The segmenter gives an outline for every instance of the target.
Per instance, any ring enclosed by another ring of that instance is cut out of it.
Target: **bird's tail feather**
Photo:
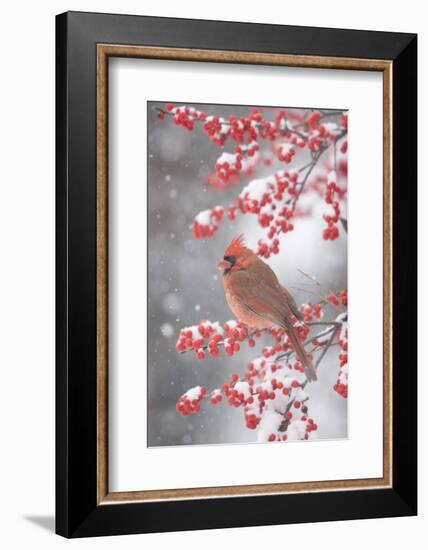
[[[290,320],[286,319],[284,322],[284,327],[292,343],[297,356],[303,365],[306,377],[307,377],[308,381],[316,381],[317,379],[316,371],[312,361],[307,355],[302,343],[296,334],[294,329]]]

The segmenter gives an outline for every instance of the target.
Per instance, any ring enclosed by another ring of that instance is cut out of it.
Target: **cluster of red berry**
[[[280,241],[277,237],[280,233],[286,233],[295,229],[291,220],[295,212],[283,201],[289,202],[296,194],[296,187],[298,179],[298,172],[293,170],[287,171],[282,170],[266,178],[251,181],[238,196],[235,207],[239,211],[244,214],[257,214],[258,222],[261,227],[267,230],[267,236],[269,240],[259,239],[258,244],[258,254],[265,258],[269,258],[271,254],[278,254]]]
[[[312,437],[312,432],[317,431],[318,427],[312,418],[308,418],[304,413],[296,417],[289,410],[284,416],[288,424],[287,434],[280,431],[273,432],[268,435],[267,440],[268,442],[283,441],[289,440],[290,431],[294,435],[293,439],[296,439],[296,433],[298,439],[307,440]]]
[[[251,141],[247,144],[237,145],[236,149],[235,147],[235,152],[242,155],[245,154],[249,157],[252,157],[259,151],[260,147],[257,141]]]
[[[176,345],[176,350],[180,352],[190,351],[194,351],[198,360],[203,360],[206,356],[207,351],[212,358],[218,356],[221,345],[226,355],[231,356],[240,351],[240,342],[245,341],[248,337],[248,330],[246,326],[233,320],[227,322],[222,326],[217,322],[213,323],[209,321],[204,320],[197,325],[185,328],[181,330]],[[251,337],[248,341],[250,347],[253,347],[253,340]]]
[[[255,167],[260,160],[271,162],[269,155],[260,159],[258,152],[260,147],[257,141],[251,141],[247,144],[236,145],[234,153],[230,153],[224,152],[217,160],[215,164],[215,171],[214,180],[212,180],[213,175],[208,176],[208,183],[212,184],[216,187],[219,187],[217,182],[221,182],[220,187],[225,188],[238,182],[240,174],[244,173],[248,176],[252,175]]]
[[[293,439],[296,439],[295,425],[299,425],[300,439],[308,439],[310,432],[318,430],[312,418],[307,417],[308,408],[304,403],[307,399],[307,395],[303,391],[303,383],[289,372],[290,366],[284,363],[273,364],[261,358],[248,363],[243,381],[235,372],[231,377],[228,383],[224,384],[220,390],[215,390],[212,395],[211,402],[216,405],[221,399],[221,394],[223,394],[228,404],[236,408],[243,407],[245,424],[248,429],[254,430],[265,425],[265,416],[269,418],[273,414],[278,417],[278,410],[282,410],[274,437],[263,428],[259,434],[259,441],[287,441],[287,430],[289,426],[293,426]]]
[[[223,218],[224,214],[224,208],[220,206],[213,207],[214,208],[200,212],[194,220],[192,225],[193,235],[195,239],[201,239],[205,238],[210,237],[218,231],[220,222]]]
[[[347,307],[348,303],[347,291],[345,290],[341,290],[335,295],[334,293],[330,292],[327,297],[328,302],[332,305],[337,307],[338,306],[343,305],[341,306]]]
[[[221,147],[223,146],[225,142],[229,132],[228,127],[226,124],[226,120],[220,117],[216,116],[210,116],[206,117],[206,121],[203,126],[203,130],[207,133],[211,142]]]
[[[324,240],[334,240],[338,238],[339,232],[337,225],[340,215],[340,208],[339,201],[335,199],[335,194],[341,195],[342,191],[336,182],[337,178],[336,171],[332,170],[328,175],[324,200],[330,211],[324,213],[323,217],[327,224],[327,228],[324,229],[323,234]]]
[[[292,144],[288,143],[282,143],[280,144],[279,144],[276,151],[278,159],[283,162],[287,163],[291,162],[296,152],[295,151]]]
[[[218,356],[220,347],[223,347],[225,354],[231,356],[240,351],[240,343],[247,341],[249,348],[255,347],[255,338],[260,338],[262,332],[257,330],[250,333],[245,325],[234,320],[230,320],[222,325],[218,322],[212,322],[207,320],[203,320],[197,325],[189,327],[183,328],[180,332],[176,345],[176,350],[180,352],[193,351],[199,360],[205,359],[207,351],[212,358]],[[263,346],[262,353],[265,358],[271,357],[280,352],[289,352],[292,348],[285,329],[280,328],[272,328],[265,331],[275,342],[275,346]],[[296,333],[301,341],[305,341],[309,333],[309,327],[303,323],[294,320],[294,325]]]
[[[217,405],[224,401],[230,406],[243,409],[245,426],[249,429],[257,431],[258,441],[312,440],[317,429],[317,424],[308,416],[307,395],[304,391],[306,380],[302,363],[292,356],[293,349],[285,330],[281,328],[250,332],[246,326],[232,319],[222,325],[217,322],[203,321],[198,325],[182,329],[176,347],[179,352],[193,350],[198,359],[205,359],[207,353],[214,357],[218,355],[221,346],[228,355],[236,354],[245,340],[251,348],[255,346],[255,341],[265,332],[273,341],[273,345],[261,347],[261,356],[247,363],[244,375],[241,379],[237,373],[233,373],[230,380],[208,394],[205,388],[193,388],[181,396],[177,404],[177,411],[184,416],[199,412],[202,399],[208,395],[210,405]],[[327,345],[329,333],[325,334],[325,330],[313,338],[309,338],[309,327],[306,323],[323,317],[323,304],[328,303],[336,307],[347,307],[347,294],[344,289],[336,294],[330,292],[324,302],[315,304],[305,303],[299,308],[304,317],[304,322],[293,319],[294,328],[300,340],[311,344],[313,350],[322,348]],[[347,338],[346,311],[337,317],[335,322],[340,322],[342,326],[339,337],[340,352],[339,359],[340,365],[338,379],[333,389],[345,399],[348,393]]]
[[[251,385],[246,381],[241,381],[236,373],[233,373],[228,383],[223,384],[221,389],[229,405],[237,408],[238,407],[251,404],[255,401],[252,392]]]
[[[253,109],[250,113],[248,117],[237,117],[231,116],[229,119],[229,123],[230,127],[229,134],[232,140],[233,140],[239,144],[254,142],[259,135],[258,129],[259,125],[262,121],[262,113],[257,109]]]
[[[262,239],[259,239],[258,243],[257,244],[258,248],[257,251],[258,255],[267,259],[269,258],[271,254],[278,254],[279,252],[279,239],[275,239],[270,243],[269,243]]]
[[[223,341],[224,333],[222,326],[218,322],[212,323],[209,321],[202,321],[198,324],[200,325],[183,328],[180,332],[178,340],[176,344],[176,350],[179,352],[183,352],[193,350],[199,360],[203,360],[205,358],[205,354],[204,350],[208,349],[212,356],[216,356],[218,353],[218,343]]]
[[[314,420],[308,416],[307,395],[303,390],[306,378],[300,378],[302,369],[297,361],[293,362],[288,359],[281,359],[273,362],[268,358],[261,357],[248,363],[244,378],[240,379],[237,373],[232,374],[231,379],[219,389],[215,389],[209,396],[209,403],[216,405],[225,400],[228,405],[236,408],[243,407],[245,425],[249,429],[258,429],[258,441],[283,441],[299,439],[307,440],[312,438],[318,427]],[[208,392],[199,386],[190,390],[181,396],[177,404],[177,411],[184,416],[200,411],[200,403]],[[232,321],[223,329],[228,338],[242,339],[249,336],[244,326]],[[209,339],[218,328],[212,323],[205,321],[198,328],[198,334]],[[282,329],[271,330],[271,335],[278,343],[284,334]],[[334,389],[343,396],[347,396],[347,389],[342,388],[343,382],[338,382]],[[346,328],[341,332],[341,341],[342,351],[346,346]],[[188,339],[193,336],[195,327],[191,327],[184,335]],[[275,430],[272,429],[272,417],[275,417]],[[341,364],[346,365],[341,354]],[[307,310],[306,304],[301,308]]]
[[[246,427],[253,430],[258,428],[258,441],[285,441],[289,439],[308,439],[305,434],[315,430],[310,429],[312,425],[316,426],[311,418],[308,422],[307,394],[303,391],[304,383],[289,371],[289,366],[284,362],[276,365],[274,370],[268,366],[256,370],[251,364],[247,371],[247,375],[252,377],[253,394],[256,398],[253,402],[244,406],[244,414]]]
[[[210,396],[210,402],[212,405],[216,405],[220,403],[221,402],[223,398],[222,397],[221,391],[218,389],[217,389],[213,391]]]
[[[192,107],[183,106],[175,107],[172,103],[167,103],[166,106],[167,111],[171,113],[173,116],[172,120],[175,125],[181,126],[185,128],[191,132],[194,128],[195,120],[204,120],[206,116],[203,112],[199,111]],[[165,117],[165,113],[161,111],[158,112],[158,118],[163,121]]]
[[[198,386],[190,389],[184,394],[180,397],[176,405],[176,411],[183,416],[187,416],[190,414],[195,414],[200,412],[200,403],[205,396],[207,392],[206,388]]]
[[[345,398],[349,397],[348,396],[348,334],[347,323],[343,323],[342,329],[339,338],[339,343],[341,350],[339,357],[340,366],[337,380],[333,387],[334,390],[340,395]]]
[[[307,148],[311,152],[313,163],[317,163],[320,156],[327,148],[345,135],[348,123],[347,113],[342,113],[339,123],[326,121],[325,114],[315,110],[307,116],[295,111],[278,110],[273,121],[264,118],[262,110],[255,108],[246,116],[225,118],[214,115],[208,115],[192,107],[167,104],[166,111],[160,110],[159,114],[162,121],[167,113],[172,115],[173,122],[190,130],[194,129],[196,121],[203,121],[202,128],[215,145],[223,148],[228,138],[236,143],[233,154],[225,152],[216,160],[215,173],[204,177],[208,184],[222,190],[237,183],[241,174],[250,175],[261,160],[266,164],[272,163],[272,153],[282,162],[291,163],[296,153],[296,147]],[[229,221],[234,221],[237,212],[257,215],[259,225],[266,230],[268,240],[260,239],[258,252],[264,259],[279,253],[279,242],[275,239],[279,234],[293,231],[292,217],[308,214],[297,207],[297,201],[302,193],[308,191],[315,180],[323,185],[323,200],[329,208],[323,215],[327,225],[322,234],[324,240],[335,240],[339,237],[340,202],[346,196],[346,187],[340,187],[337,183],[336,170],[330,170],[328,176],[321,176],[319,170],[311,175],[310,181],[298,181],[299,171],[293,171],[287,176],[281,171],[268,178],[253,180],[241,193],[234,204],[227,208]],[[214,236],[223,217],[210,217],[198,215],[193,222],[193,236],[198,239]],[[347,151],[348,144],[345,140],[340,146],[342,157],[337,164],[337,172],[346,176],[347,162],[343,158]],[[270,142],[271,155],[260,154],[260,144],[262,140]],[[250,185],[253,192],[245,196]],[[267,187],[265,180],[273,180]]]
[[[303,321],[308,322],[321,319],[323,317],[323,313],[322,308],[320,303],[313,304],[309,303],[305,303],[299,308],[303,316]]]
[[[215,171],[216,177],[225,182],[229,181],[231,179],[235,180],[239,173],[242,167],[242,154],[238,153],[233,154],[227,153],[223,153],[216,162],[215,167]]]

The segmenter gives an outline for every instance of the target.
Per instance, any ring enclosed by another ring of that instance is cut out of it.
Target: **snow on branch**
[[[200,412],[203,399],[213,406],[223,402],[230,406],[243,409],[245,426],[249,429],[257,431],[257,441],[309,440],[316,437],[317,425],[309,415],[308,408],[309,394],[305,391],[308,381],[285,330],[278,327],[261,330],[251,330],[246,326],[234,320],[222,324],[205,320],[196,325],[182,328],[176,346],[178,353],[193,352],[198,360],[203,361],[207,356],[216,357],[223,353],[227,356],[238,354],[244,345],[254,349],[257,341],[264,337],[271,341],[262,346],[261,354],[247,364],[243,376],[233,373],[221,387],[210,390],[200,386],[193,387],[179,398],[176,409],[183,416]],[[300,308],[304,321],[294,320],[294,328],[317,369],[328,351],[339,346],[339,375],[333,389],[342,397],[347,398],[347,295],[345,290],[336,294],[330,292],[326,298],[315,304],[305,303]],[[342,311],[331,321],[323,320],[326,304]]]

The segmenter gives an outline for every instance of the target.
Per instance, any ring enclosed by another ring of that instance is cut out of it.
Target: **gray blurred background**
[[[174,125],[170,119],[159,122],[154,106],[164,107],[165,103],[148,102],[148,200],[149,278],[148,301],[148,446],[255,442],[256,434],[245,427],[242,409],[235,409],[223,403],[214,407],[206,402],[199,414],[183,418],[174,409],[178,398],[191,387],[200,385],[212,390],[228,380],[232,372],[243,374],[247,361],[259,356],[262,345],[272,341],[261,339],[252,351],[244,344],[241,352],[230,358],[221,354],[216,358],[197,361],[193,353],[178,354],[174,349],[180,329],[206,319],[223,323],[233,317],[225,301],[221,277],[216,267],[231,239],[241,232],[245,234],[248,245],[253,248],[264,233],[254,215],[238,216],[234,223],[224,220],[218,232],[210,239],[194,241],[190,227],[197,212],[218,205],[228,206],[251,178],[244,178],[237,186],[221,191],[205,185],[203,176],[212,171],[216,160],[223,150],[210,142],[207,135],[198,128],[191,132]],[[295,231],[281,237],[281,253],[267,260],[280,280],[292,293],[298,304],[319,298],[303,290],[317,292],[295,268],[303,269],[334,291],[347,287],[347,243],[343,231],[336,241],[323,241],[321,234],[326,222],[321,219],[323,208],[320,200],[313,217],[295,220]],[[318,425],[318,439],[347,438],[347,401],[333,391],[338,369],[337,350],[332,350],[323,360],[319,368],[319,380],[308,387],[310,413]],[[204,106],[198,107],[205,112],[225,116],[248,115],[252,107]],[[279,163],[257,169],[255,177],[261,177],[285,167]],[[299,167],[310,159],[306,152],[300,152],[294,157],[293,166]],[[274,119],[274,110],[264,109],[264,117]],[[232,142],[225,145],[225,151],[233,152]],[[332,318],[327,310],[326,319]]]

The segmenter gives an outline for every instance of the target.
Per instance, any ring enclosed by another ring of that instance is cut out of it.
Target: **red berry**
[[[339,304],[339,302],[337,298],[333,293],[329,293],[328,297],[327,298],[330,303],[335,306],[338,306]]]

